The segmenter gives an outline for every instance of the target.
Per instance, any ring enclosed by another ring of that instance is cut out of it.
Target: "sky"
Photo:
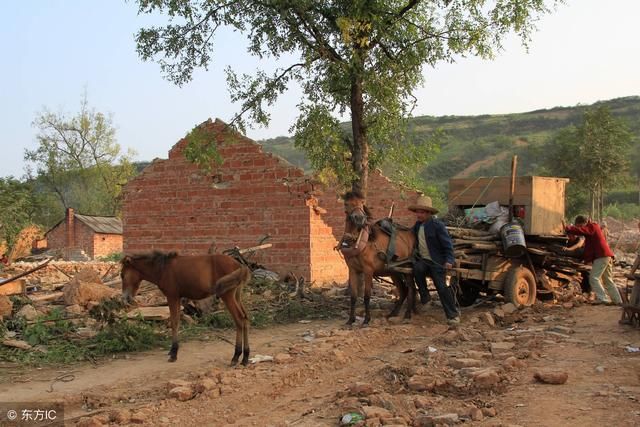
[[[4,3],[0,15],[0,148],[0,177],[23,178],[25,171],[24,151],[37,148],[36,131],[31,122],[45,109],[70,116],[77,114],[85,89],[90,107],[100,112],[111,114],[118,142],[124,150],[131,148],[137,152],[134,160],[149,161],[155,158],[167,158],[168,150],[194,126],[210,118],[229,121],[239,107],[230,102],[223,71],[226,66],[249,73],[258,68],[272,69],[278,64],[259,61],[245,53],[240,34],[226,31],[218,38],[214,63],[207,71],[197,71],[192,82],[179,87],[163,78],[158,63],[141,61],[135,50],[134,33],[153,22],[150,16],[138,16],[135,2],[120,0],[22,0]],[[442,63],[424,70],[426,84],[415,93],[418,103],[413,115],[466,115],[515,113],[559,106],[571,106],[626,96],[640,95],[640,24],[640,0],[567,0],[552,13],[541,17],[527,52],[516,37],[509,37],[495,60],[487,61],[476,58],[460,58],[454,64]],[[268,128],[248,129],[247,136],[256,140],[289,134],[289,129],[296,119],[300,93],[295,88],[281,97],[270,110],[272,120]]]

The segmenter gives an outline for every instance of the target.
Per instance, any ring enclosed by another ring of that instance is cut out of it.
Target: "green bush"
[[[636,218],[640,218],[640,205],[636,203],[623,203],[619,204],[614,204],[606,206],[603,213],[605,216],[609,216],[621,220],[630,220]]]
[[[231,316],[227,310],[223,310],[225,311],[216,312],[202,316],[198,323],[214,328],[219,328],[221,329],[234,327],[234,322]]]
[[[638,202],[638,197],[639,197],[637,189],[625,189],[619,190],[609,191],[604,197],[604,201],[605,205],[620,204],[633,204]]]
[[[158,332],[152,323],[143,321],[140,319],[133,320],[125,319],[120,319],[106,327],[90,340],[92,345],[93,353],[98,356],[104,356],[119,352],[126,352],[148,350],[163,344],[166,340],[165,334]]]
[[[107,262],[120,262],[120,261],[123,257],[123,253],[121,252],[114,252],[105,256],[96,258],[98,261]]]
[[[71,333],[75,331],[76,327],[68,320],[64,320],[64,312],[57,308],[51,311],[48,315],[39,317],[35,323],[24,327],[23,334],[25,341],[32,345],[46,345],[53,341],[66,338]]]

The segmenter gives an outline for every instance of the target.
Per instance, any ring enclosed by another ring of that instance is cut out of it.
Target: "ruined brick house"
[[[215,137],[223,163],[208,173],[202,172],[182,155],[188,141],[182,139],[171,148],[167,159],[156,159],[124,187],[123,222],[124,252],[128,254],[147,252],[152,250],[177,251],[182,254],[205,254],[214,248],[218,252],[236,246],[243,248],[255,246],[266,236],[273,247],[254,253],[251,260],[281,274],[291,273],[317,283],[336,281],[343,284],[347,279],[347,271],[344,261],[334,249],[343,232],[345,216],[338,189],[330,187],[321,188],[312,177],[305,175],[303,171],[275,155],[263,152],[262,146],[243,136],[236,134],[231,135],[222,121],[209,121],[200,125]],[[396,186],[379,173],[372,173],[369,180],[368,204],[377,219],[386,216],[392,203],[396,204],[394,219],[402,224],[412,224],[415,216],[405,208],[418,196],[416,192]]]
[[[121,253],[123,249],[122,222],[119,218],[113,217],[83,215],[74,212],[73,208],[66,208],[65,218],[45,233],[46,246],[47,250],[56,249],[61,250],[65,259],[77,260],[90,259],[107,256],[114,253]]]

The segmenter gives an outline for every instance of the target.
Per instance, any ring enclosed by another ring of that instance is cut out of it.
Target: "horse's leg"
[[[172,343],[171,348],[168,354],[169,356],[168,362],[174,362],[177,360],[177,356],[179,347],[178,338],[178,331],[180,316],[180,300],[179,296],[174,298],[168,298],[168,303],[170,311],[170,322],[172,330]]]
[[[236,289],[235,296],[236,300],[241,312],[243,319],[243,353],[242,364],[246,366],[248,363],[250,353],[250,349],[248,336],[249,326],[249,319],[245,308],[242,302],[242,287],[240,286]]]
[[[391,277],[394,284],[399,294],[398,299],[395,304],[391,312],[387,316],[387,318],[397,316],[406,297],[406,287],[402,281],[401,277],[394,275]]]
[[[236,337],[234,354],[231,362],[231,366],[237,365],[239,357],[242,353],[243,349],[242,347],[243,325],[242,315],[235,299],[235,289],[220,296],[223,301],[234,321],[236,328]]]
[[[350,311],[349,318],[346,325],[352,325],[355,321],[355,308],[357,299],[357,295],[358,283],[360,279],[360,274],[352,269],[349,269],[349,280],[350,296],[351,294],[350,301]]]
[[[372,290],[373,280],[373,274],[368,272],[364,274],[364,284],[365,288],[364,293],[365,319],[364,317],[363,325],[367,325],[370,321],[371,317],[370,308],[370,302]]]
[[[416,299],[416,290],[414,280],[412,274],[405,274],[402,278],[406,290],[407,298],[407,308],[405,314],[405,319],[410,319],[413,312],[417,312]]]

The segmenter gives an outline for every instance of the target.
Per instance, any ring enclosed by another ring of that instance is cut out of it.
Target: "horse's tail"
[[[250,282],[252,276],[249,268],[243,265],[239,266],[241,267],[232,272],[220,278],[216,283],[216,296],[219,297],[226,293],[235,289],[239,287],[243,287]]]

